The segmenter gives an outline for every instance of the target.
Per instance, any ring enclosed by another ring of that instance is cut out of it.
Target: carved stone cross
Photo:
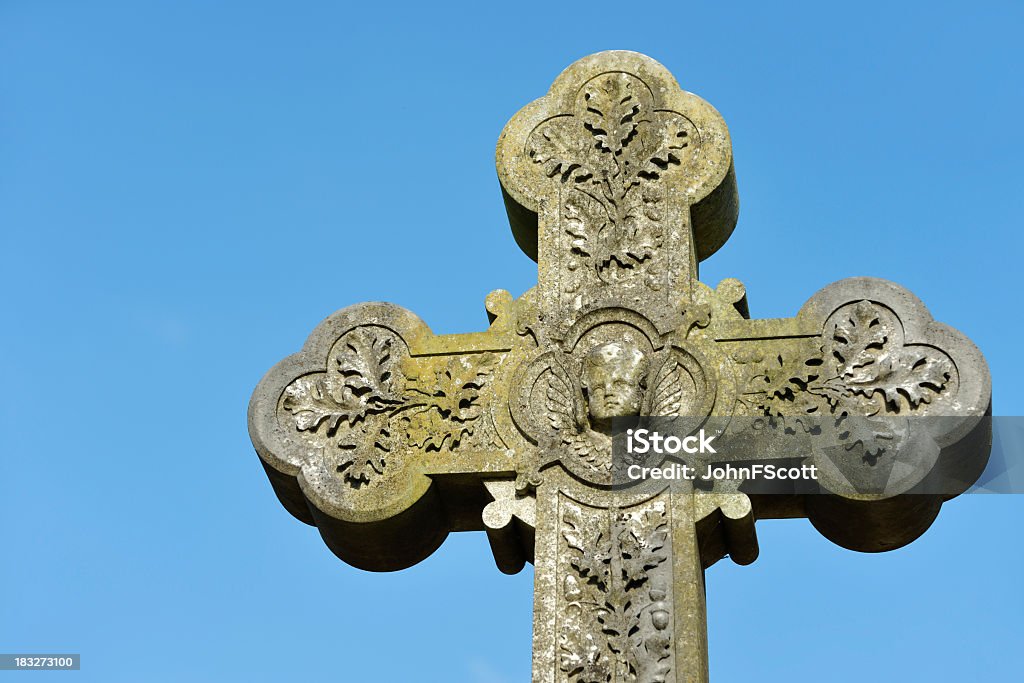
[[[797,462],[819,464],[825,474],[821,493],[775,495],[747,493],[741,480],[702,491],[648,480],[612,489],[612,420],[637,415],[685,416],[694,426],[748,419],[945,416],[930,463],[959,463],[960,480],[970,483],[988,454],[989,375],[982,355],[963,335],[933,320],[915,296],[891,282],[862,278],[840,281],[815,294],[791,319],[750,320],[742,283],[728,278],[713,289],[697,280],[698,264],[722,246],[736,224],[738,206],[729,135],[721,116],[702,99],[684,91],[661,65],[638,53],[605,51],[578,61],[560,75],[547,95],[523,108],[507,125],[497,145],[497,169],[514,235],[523,250],[538,261],[538,285],[516,300],[500,289],[486,297],[490,327],[481,333],[435,336],[417,316],[392,304],[361,304],[334,313],[314,330],[301,351],[276,365],[258,385],[249,408],[250,435],[281,503],[298,519],[317,526],[332,552],[354,566],[377,571],[403,569],[429,556],[451,531],[486,530],[499,569],[510,574],[535,563],[534,682],[686,682],[707,680],[704,570],[727,554],[742,565],[756,559],[755,519],[806,516],[825,536],[848,548],[875,552],[902,546],[923,533],[952,492],[925,488],[929,468],[901,467],[861,448],[823,459],[812,451],[789,454]],[[865,493],[863,478],[882,483]]]

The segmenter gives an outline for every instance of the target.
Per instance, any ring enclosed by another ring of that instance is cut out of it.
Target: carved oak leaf
[[[578,628],[572,637],[563,636],[560,643],[560,669],[577,683],[608,683],[611,679],[611,671],[608,666],[607,659],[602,652],[602,648],[596,641],[593,634],[588,633],[580,638]]]
[[[293,415],[297,430],[315,432],[324,426],[327,436],[334,436],[343,420],[351,423],[359,415],[361,408],[357,403],[344,403],[336,399],[328,384],[329,380],[322,375],[311,375],[300,378],[287,387],[284,393],[283,409]]]
[[[410,399],[423,403],[402,414],[401,420],[405,426],[406,441],[409,446],[431,450],[439,450],[446,445],[450,449],[456,448],[464,437],[473,433],[472,422],[479,418],[482,408],[479,398],[487,376],[492,373],[497,362],[495,355],[488,353],[472,359],[461,357],[452,358],[442,367],[434,371],[431,381],[418,376],[408,377],[409,390],[417,396]]]
[[[658,143],[641,173],[647,177],[656,178],[671,165],[680,165],[685,154],[684,150],[690,146],[690,130],[686,120],[673,113],[664,121],[663,125],[655,128],[653,136]]]
[[[577,680],[578,683],[609,683],[612,678],[612,673],[605,658],[600,658],[593,661],[588,661],[579,673]]]
[[[610,544],[605,543],[599,548],[585,554],[582,553],[570,561],[571,565],[578,573],[580,577],[593,584],[601,591],[607,590],[610,556]],[[598,534],[596,541],[603,542],[602,534]]]
[[[809,391],[824,398],[828,403],[832,411],[840,414],[844,412],[841,407],[847,404],[854,394],[853,390],[839,378],[835,377],[816,384],[810,387]]]
[[[879,391],[883,394],[887,405],[895,411],[899,410],[901,396],[907,400],[911,408],[930,403],[934,396],[941,392],[948,383],[952,374],[952,364],[948,359],[933,355],[927,351],[910,347],[885,357],[878,362],[872,381],[860,382],[849,380],[851,390],[867,397]]]
[[[457,357],[452,359],[439,369],[435,370],[431,379],[426,381],[420,376],[410,376],[409,381],[409,390],[423,398],[413,400],[426,400],[427,405],[435,408],[444,418],[463,422],[475,419],[479,414],[480,407],[478,399],[486,377],[492,373],[496,363],[494,354],[487,353],[472,361],[465,357]]]
[[[599,149],[616,154],[626,147],[637,132],[637,127],[642,111],[642,104],[633,91],[633,83],[628,75],[621,73],[615,73],[606,76],[588,86],[584,95],[586,107],[583,117],[584,126],[597,140]]]
[[[593,174],[583,163],[588,154],[582,138],[568,131],[562,120],[556,120],[544,124],[532,134],[529,140],[528,154],[534,163],[541,164],[545,175],[550,178],[559,176],[563,183],[572,178],[582,179]]]
[[[437,451],[446,446],[450,449],[456,448],[465,436],[472,434],[472,428],[469,423],[455,420],[450,412],[443,412],[436,406],[431,405],[412,409],[402,414],[401,421],[404,427],[407,446]]]
[[[640,183],[641,187],[640,197],[642,204],[643,215],[651,221],[656,223],[662,220],[664,216],[660,205],[664,199],[664,191],[660,184],[650,179]],[[663,236],[661,228],[655,225],[649,225],[648,227],[655,235],[651,240],[659,243],[654,246],[659,246]]]
[[[626,530],[620,535],[621,563],[621,574],[626,586],[630,587],[642,584],[647,578],[647,560],[642,542],[636,537],[632,531]]]
[[[883,318],[878,306],[867,301],[861,301],[854,306],[852,312],[836,325],[833,334],[833,353],[840,364],[837,381],[825,382],[833,396],[833,405],[840,403],[844,397],[856,394],[869,398],[880,392],[890,410],[899,411],[902,395],[912,409],[928,402],[945,388],[952,374],[952,364],[947,358],[923,347],[891,348],[894,337],[893,331]]]
[[[869,418],[841,416],[836,420],[836,430],[840,438],[844,443],[845,450],[852,451],[859,446],[863,449],[865,461],[873,465],[881,455],[894,445],[897,435],[890,427],[891,423],[882,419],[874,420]]]
[[[611,540],[607,538],[604,532],[582,523],[577,512],[571,508],[566,510],[563,516],[564,529],[562,533],[570,549],[575,550],[569,564],[575,569],[579,576],[587,582],[593,584],[602,592],[607,590],[609,583],[610,565],[612,549]]]
[[[598,621],[601,625],[603,633],[610,636],[623,636],[629,632],[629,620],[626,613],[630,605],[629,599],[622,595],[614,596],[622,599],[611,599],[605,602],[603,608],[598,611]],[[622,647],[614,638],[609,640],[608,647],[617,655],[622,654]]]
[[[832,335],[833,353],[840,362],[839,376],[849,383],[865,384],[875,381],[884,369],[884,365],[880,363],[884,358],[883,349],[893,333],[882,320],[878,307],[867,301],[861,301],[856,304],[848,315],[836,325]]]
[[[383,474],[386,464],[384,454],[371,451],[369,457],[359,457],[358,451],[346,451],[347,456],[339,462],[338,471],[343,473],[346,481],[356,487],[366,484],[376,475]]]
[[[654,257],[656,251],[662,244],[664,231],[657,223],[661,215],[656,211],[657,193],[652,187],[641,192],[631,192],[620,206],[622,214],[619,221],[620,230],[606,231],[601,236],[608,238],[608,249],[612,256],[625,256],[635,262],[629,266],[634,267]]]
[[[813,354],[807,357],[799,356],[784,356],[780,354],[764,363],[760,373],[751,378],[750,383],[753,392],[762,395],[759,406],[766,415],[780,417],[787,415],[814,414],[819,410],[820,406],[815,400],[813,388],[821,373],[820,369],[822,362],[820,356]]]
[[[433,406],[427,406],[413,409],[404,413],[401,418],[408,446],[428,450],[440,450],[447,443],[450,448],[457,446],[468,429],[461,426],[455,426]]]
[[[443,390],[448,401],[444,408],[450,411],[454,420],[462,422],[476,419],[480,415],[481,406],[478,399],[486,377],[492,373],[496,364],[496,357],[489,353],[481,356],[473,362],[465,358],[459,358],[457,362],[450,363],[444,375],[445,384]]]
[[[391,394],[392,339],[387,336],[379,336],[368,330],[354,330],[345,336],[345,344],[335,358],[340,373],[344,378],[344,387],[364,405],[383,408],[385,404],[399,404],[398,397]]]
[[[638,616],[638,608],[631,594],[624,590],[615,592],[598,612],[598,621],[601,626],[601,632],[608,636],[607,647],[613,654],[613,660],[616,665],[616,679],[633,683],[637,681],[637,674],[640,668],[635,647],[631,647],[630,635],[637,626]]]
[[[369,330],[357,329],[344,336],[345,344],[335,358],[336,371],[300,377],[285,389],[282,407],[293,416],[298,431],[318,432],[323,426],[326,436],[335,436],[343,422],[352,427],[370,415],[393,410],[401,401],[392,391],[392,338],[385,336],[379,336]]]
[[[347,443],[341,450],[342,454],[337,463],[337,471],[343,474],[345,481],[357,488],[362,485],[370,482],[375,475],[383,474],[387,464],[386,459],[387,451],[374,447],[371,443],[370,447],[349,447]],[[369,441],[376,440],[371,437]]]
[[[392,411],[367,415],[365,420],[351,429],[346,430],[341,434],[337,444],[340,452],[337,462],[337,471],[345,473],[345,479],[353,483],[357,482],[368,483],[375,474],[383,474],[389,456],[395,445],[395,433],[393,425],[397,413]]]
[[[571,254],[586,258],[593,256],[592,235],[598,234],[610,221],[607,209],[600,201],[586,192],[576,188],[570,195],[565,204],[563,211],[563,215],[565,219],[565,229],[571,238]]]
[[[621,532],[619,538],[622,556],[622,577],[627,587],[640,585],[648,579],[647,571],[666,561],[668,555],[662,551],[668,538],[668,526],[663,513],[647,509],[632,527],[628,527]]]

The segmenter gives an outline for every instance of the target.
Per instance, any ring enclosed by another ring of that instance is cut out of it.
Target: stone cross
[[[364,303],[335,312],[314,330],[300,352],[281,361],[260,381],[249,407],[250,435],[279,500],[293,516],[318,528],[328,547],[346,563],[375,572],[407,568],[431,554],[451,531],[486,531],[499,570],[514,574],[530,561],[535,565],[533,681],[577,683],[707,681],[704,569],[727,555],[742,565],[756,558],[755,519],[807,517],[824,536],[847,548],[873,552],[900,547],[924,533],[951,492],[921,489],[927,471],[890,464],[879,487],[866,492],[855,484],[862,473],[874,474],[883,459],[852,449],[829,461],[811,452],[790,454],[800,463],[815,461],[826,475],[819,494],[766,495],[745,492],[742,480],[702,491],[649,480],[612,488],[612,420],[628,415],[684,416],[704,426],[715,420],[946,416],[931,461],[963,463],[961,480],[971,482],[988,455],[990,382],[984,358],[967,338],[933,319],[918,299],[894,283],[864,277],[837,282],[814,295],[792,319],[751,320],[742,283],[730,277],[712,288],[698,281],[698,264],[725,243],[737,221],[738,199],[728,130],[715,108],[681,89],[666,68],[639,53],[614,51],[591,55],[566,68],[545,96],[524,107],[506,126],[497,145],[497,170],[512,229],[519,246],[538,263],[538,285],[516,300],[500,289],[485,299],[491,326],[483,332],[435,336],[414,313],[386,303]]]

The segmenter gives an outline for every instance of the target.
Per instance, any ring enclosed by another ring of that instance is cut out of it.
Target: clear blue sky
[[[483,329],[485,295],[497,287],[520,294],[535,281],[536,269],[511,240],[493,167],[493,147],[504,122],[574,60],[602,48],[647,52],[722,112],[732,133],[742,208],[734,237],[701,270],[707,283],[735,275],[747,284],[754,317],[791,316],[817,289],[844,276],[889,277],[918,293],[937,317],[973,337],[992,365],[996,414],[1024,415],[1020,384],[1024,67],[1020,2],[692,3],[476,3],[459,8],[439,3],[93,2],[7,1],[0,4],[0,325],[0,650],[81,652],[81,673],[0,674],[0,680],[177,681],[521,682],[529,679],[532,573],[507,578],[495,569],[482,534],[456,534],[428,561],[398,574],[375,575],[349,568],[330,554],[314,530],[288,516],[273,495],[247,437],[244,410],[263,371],[300,347],[307,333],[333,310],[364,300],[390,300],[414,310],[439,333]],[[712,681],[1019,681],[1024,667],[1023,496],[966,496],[947,504],[933,528],[913,545],[885,555],[862,555],[836,548],[802,520],[760,523],[761,559],[749,568],[720,563],[707,572]]]

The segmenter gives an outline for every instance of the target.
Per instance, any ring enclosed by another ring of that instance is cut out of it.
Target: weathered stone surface
[[[707,677],[703,571],[726,554],[744,565],[756,559],[755,519],[807,516],[824,535],[846,547],[869,552],[900,547],[925,532],[948,494],[923,489],[927,468],[893,470],[875,490],[857,484],[876,475],[877,460],[852,455],[822,463],[824,495],[745,495],[736,485],[705,493],[646,483],[611,491],[611,419],[631,415],[679,415],[695,427],[741,417],[776,420],[855,416],[945,416],[932,458],[955,465],[963,481],[970,481],[988,456],[990,385],[985,360],[967,338],[933,319],[915,296],[891,282],[866,278],[839,281],[813,296],[792,319],[750,320],[743,284],[731,277],[712,288],[697,280],[698,263],[721,246],[735,227],[738,206],[728,130],[712,106],[680,88],[662,65],[634,52],[604,52],[570,65],[546,96],[524,107],[506,126],[498,143],[497,168],[512,228],[523,251],[538,260],[538,285],[517,300],[499,289],[486,299],[491,326],[481,333],[435,336],[414,314],[389,304],[360,304],[335,313],[314,330],[302,351],[276,365],[259,384],[250,403],[249,426],[254,444],[281,503],[298,519],[317,526],[330,549],[352,565],[378,571],[406,568],[432,553],[450,531],[485,530],[500,570],[515,573],[528,561],[535,563],[534,681],[704,681]]]

